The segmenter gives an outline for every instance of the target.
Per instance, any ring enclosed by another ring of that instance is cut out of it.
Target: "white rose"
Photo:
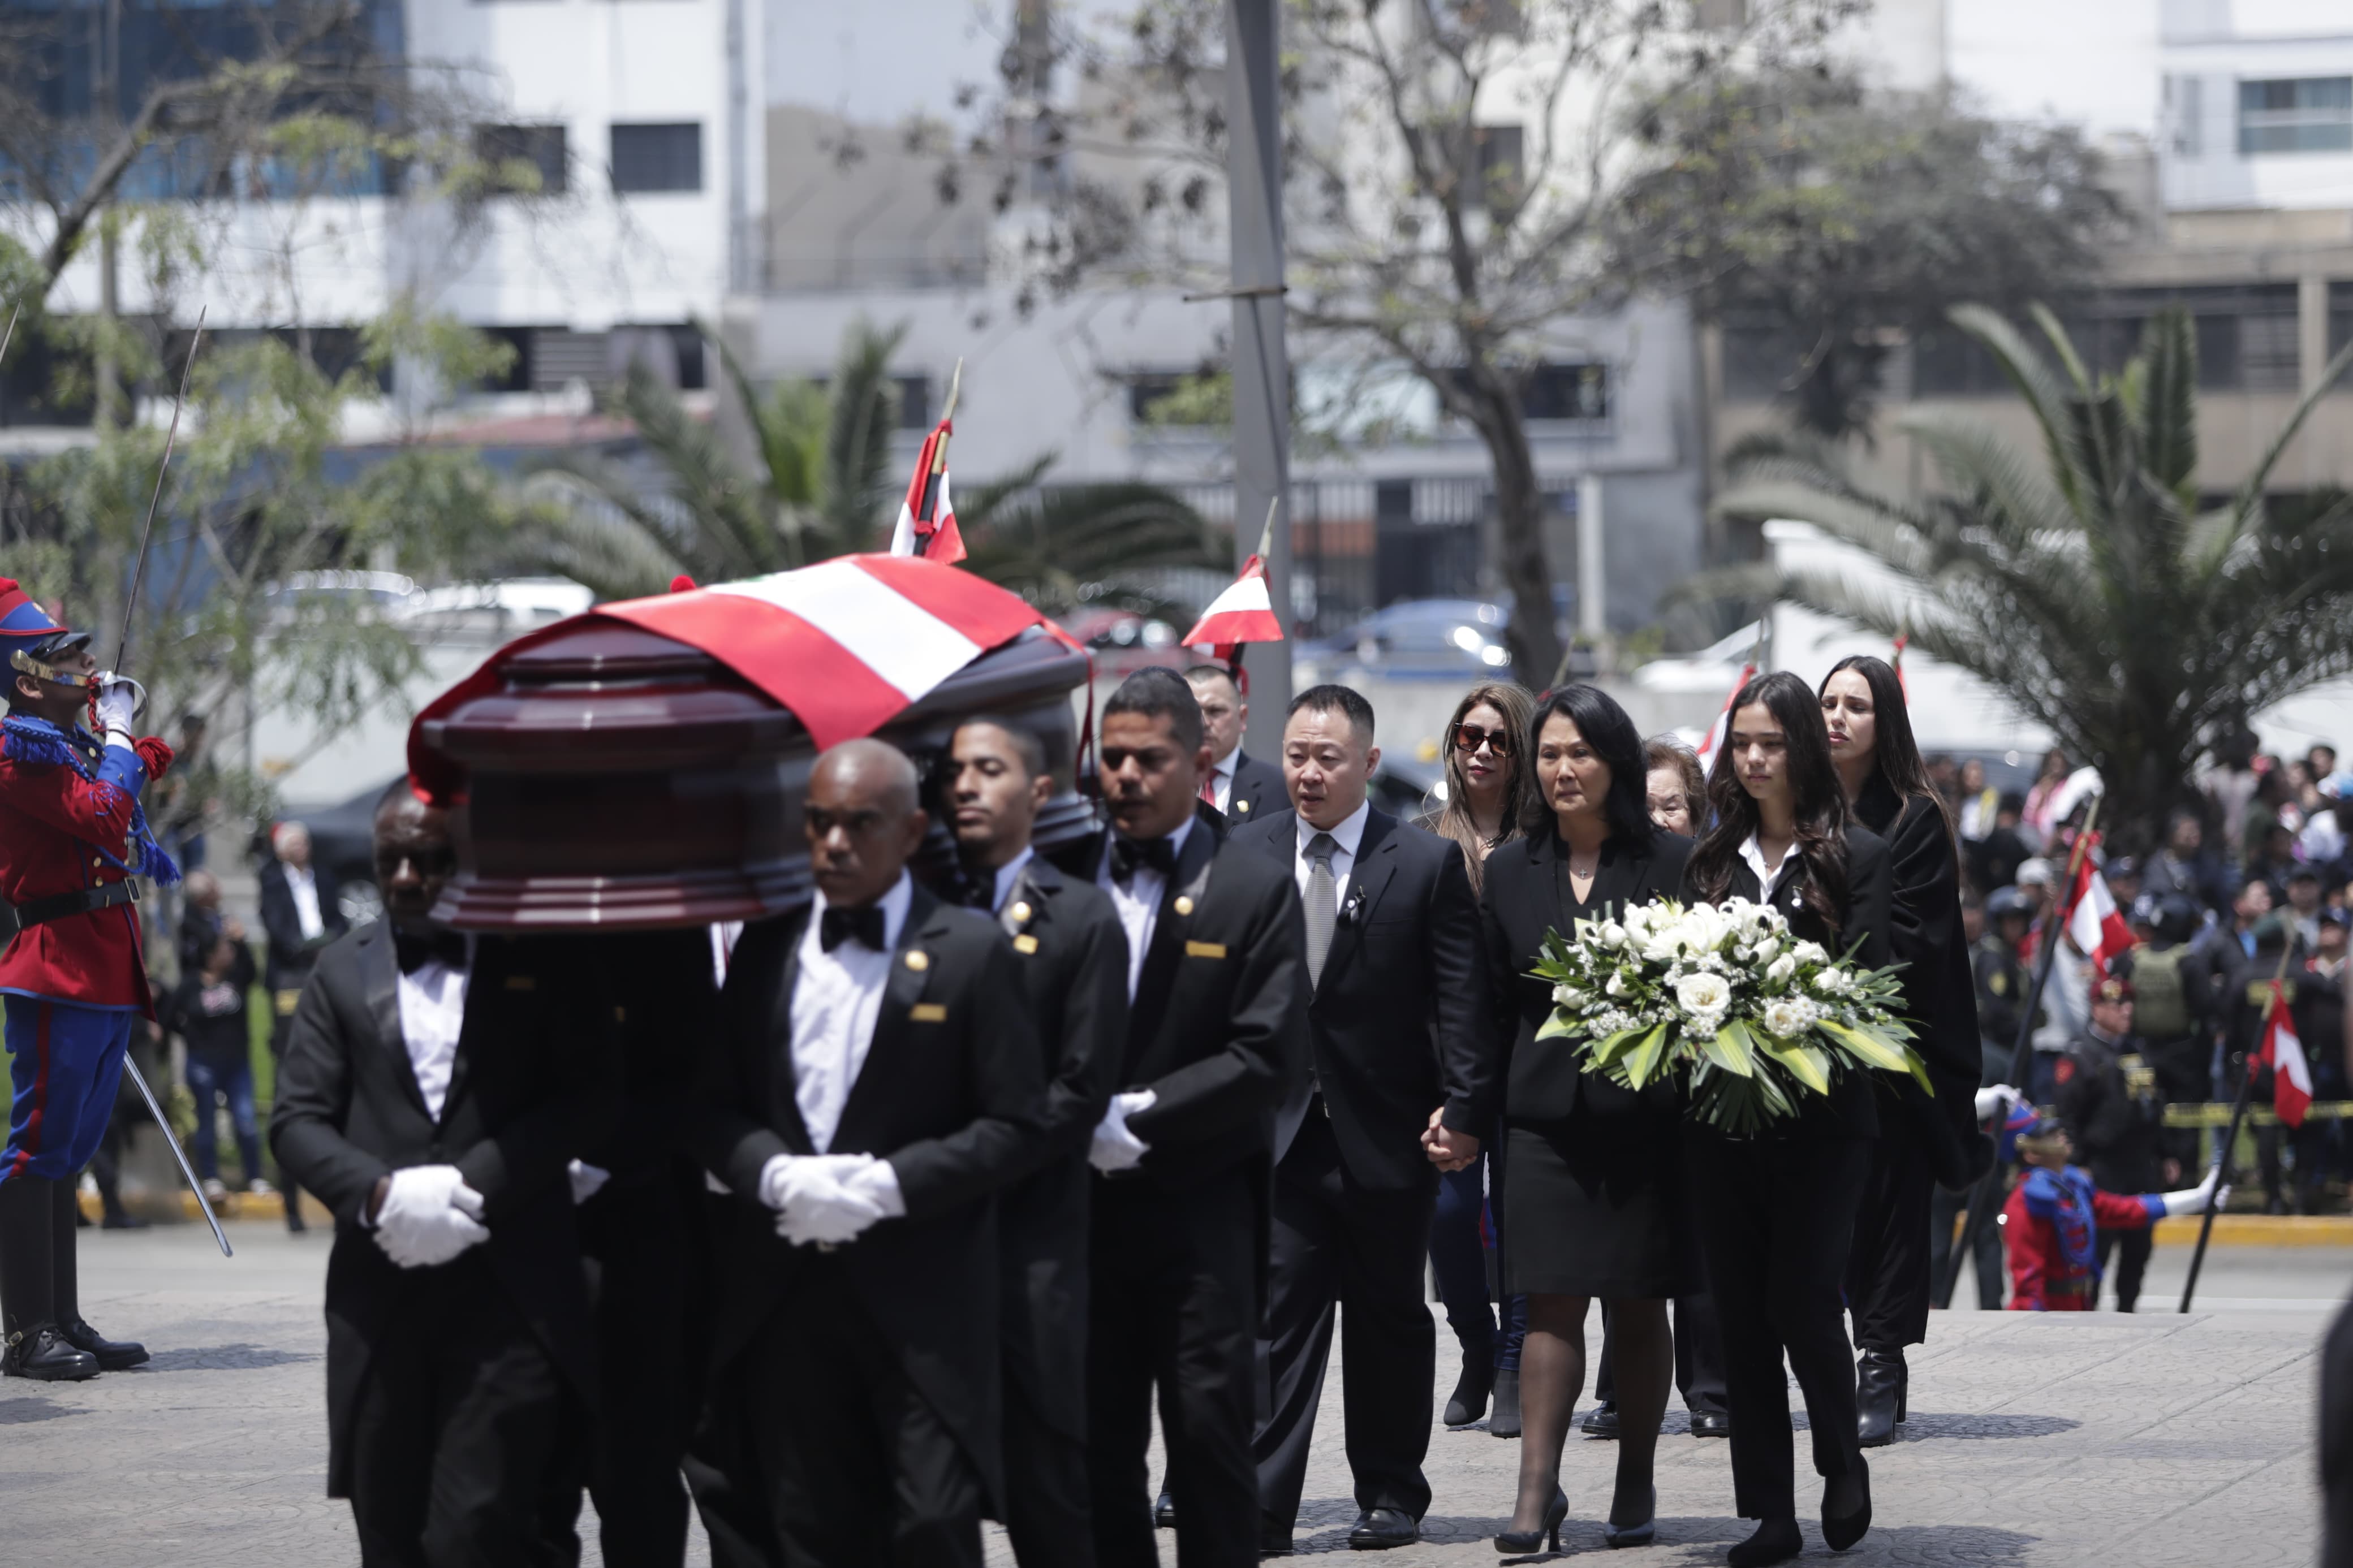
[[[1553,1000],[1556,1005],[1561,1006],[1572,1006],[1577,1002],[1577,994],[1567,984],[1556,984],[1553,993]]]
[[[1712,1015],[1720,1017],[1731,1002],[1731,990],[1727,982],[1719,975],[1703,972],[1687,975],[1676,982],[1674,988],[1678,1004],[1685,1014],[1695,1018]]]
[[[1815,988],[1826,994],[1833,995],[1841,994],[1848,985],[1847,976],[1842,970],[1833,967],[1822,971],[1814,978]]]
[[[1739,962],[1745,963],[1752,962],[1756,955],[1757,949],[1748,944],[1743,943],[1736,946],[1734,951],[1734,957]]]
[[[1801,942],[1792,950],[1798,961],[1804,964],[1819,964],[1827,963],[1829,959],[1828,952],[1818,943],[1810,942]]]
[[[1793,955],[1786,952],[1772,960],[1766,969],[1765,975],[1768,982],[1777,984],[1785,984],[1796,973],[1797,961]]]
[[[1626,928],[1614,921],[1602,924],[1599,933],[1600,942],[1607,946],[1617,947],[1625,945],[1628,934]]]
[[[1794,1035],[1805,1026],[1805,1022],[1798,1007],[1788,1000],[1783,999],[1768,1003],[1763,1012],[1763,1019],[1766,1028],[1776,1036],[1787,1037]]]
[[[1610,976],[1604,988],[1606,994],[1613,998],[1620,998],[1626,994],[1626,989],[1622,974],[1614,973]]]

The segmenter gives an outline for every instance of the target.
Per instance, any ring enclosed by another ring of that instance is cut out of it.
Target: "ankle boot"
[[[57,1184],[18,1175],[0,1182],[0,1334],[5,1334],[5,1349],[0,1349],[0,1375],[47,1380],[80,1380],[98,1375],[97,1359],[68,1343],[58,1332],[52,1315],[54,1249],[50,1232],[58,1208],[49,1189]]]
[[[1475,1423],[1485,1414],[1495,1374],[1486,1352],[1465,1351],[1458,1382],[1443,1411],[1442,1421],[1448,1427],[1459,1427]]]
[[[1906,1371],[1901,1351],[1866,1347],[1860,1355],[1857,1370],[1858,1433],[1860,1447],[1868,1447],[1885,1446],[1893,1442],[1899,1402]]]
[[[1493,1405],[1488,1426],[1491,1435],[1499,1437],[1516,1438],[1522,1435],[1522,1417],[1519,1380],[1520,1374],[1517,1369],[1499,1370],[1493,1373]]]
[[[100,1371],[121,1371],[148,1362],[150,1354],[142,1343],[107,1340],[81,1318],[78,1303],[78,1233],[69,1217],[79,1211],[70,1182],[54,1182],[56,1210],[51,1221],[52,1259],[52,1321],[60,1335],[70,1346],[94,1357]]]

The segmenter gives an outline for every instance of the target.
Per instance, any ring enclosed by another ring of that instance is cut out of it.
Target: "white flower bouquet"
[[[1535,1037],[1568,1039],[1589,1068],[1636,1089],[1667,1078],[1681,1083],[1698,1119],[1732,1135],[1749,1135],[1799,1113],[1804,1095],[1828,1096],[1834,1081],[1851,1071],[1905,1072],[1928,1089],[1926,1068],[1896,1011],[1900,995],[1894,967],[1869,971],[1812,942],[1794,940],[1784,916],[1770,907],[1734,899],[1720,906],[1667,901],[1634,907],[1617,919],[1577,921],[1572,941],[1549,931],[1532,973],[1553,985],[1554,1011]]]

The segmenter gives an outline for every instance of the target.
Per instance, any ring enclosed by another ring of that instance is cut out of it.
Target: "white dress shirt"
[[[827,1153],[847,1101],[871,1048],[894,950],[912,905],[912,880],[904,872],[879,902],[884,917],[884,950],[877,952],[852,939],[826,952],[821,941],[822,917],[828,906],[821,890],[816,897],[797,952],[798,973],[790,1006],[792,1060],[796,1081],[795,1099],[815,1151]]]
[[[1122,886],[1113,876],[1112,847],[1116,836],[1107,833],[1096,881],[1109,893],[1128,941],[1128,998],[1134,1003],[1143,965],[1155,929],[1166,879],[1156,869],[1140,866],[1128,884]],[[1174,854],[1181,858],[1185,844],[1198,819],[1189,815],[1167,838]]]
[[[324,929],[314,870],[308,867],[298,868],[287,863],[283,868],[303,939],[307,942],[322,935]]]
[[[1333,829],[1317,829],[1303,816],[1296,816],[1297,846],[1294,867],[1295,882],[1303,899],[1307,892],[1312,864],[1308,852],[1310,842],[1320,833],[1328,832],[1338,847],[1330,858],[1335,885],[1335,914],[1345,904],[1345,893],[1369,815],[1369,801],[1366,801]]]
[[[426,1107],[437,1124],[441,1119],[462,1030],[474,942],[470,935],[467,941],[468,964],[455,969],[438,959],[427,961],[413,972],[398,974],[397,997],[403,1042]]]
[[[1022,869],[1034,857],[1034,849],[1026,846],[1010,862],[996,870],[993,899],[990,906],[992,912],[1002,910],[1010,896]]]
[[[1230,806],[1236,770],[1240,754],[1238,744],[1233,751],[1213,763],[1210,779],[1216,808],[1229,816],[1232,815]]]
[[[1794,841],[1785,853],[1778,868],[1768,870],[1758,836],[1753,833],[1741,845],[1739,853],[1757,877],[1760,889],[1758,902],[1770,903],[1782,883],[1802,862]]]

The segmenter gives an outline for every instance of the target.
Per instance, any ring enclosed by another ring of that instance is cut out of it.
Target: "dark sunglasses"
[[[1491,731],[1478,725],[1465,722],[1456,724],[1453,732],[1453,742],[1457,750],[1466,754],[1476,753],[1483,744],[1491,747],[1494,754],[1500,757],[1510,755],[1513,751],[1509,732],[1500,728]]]

